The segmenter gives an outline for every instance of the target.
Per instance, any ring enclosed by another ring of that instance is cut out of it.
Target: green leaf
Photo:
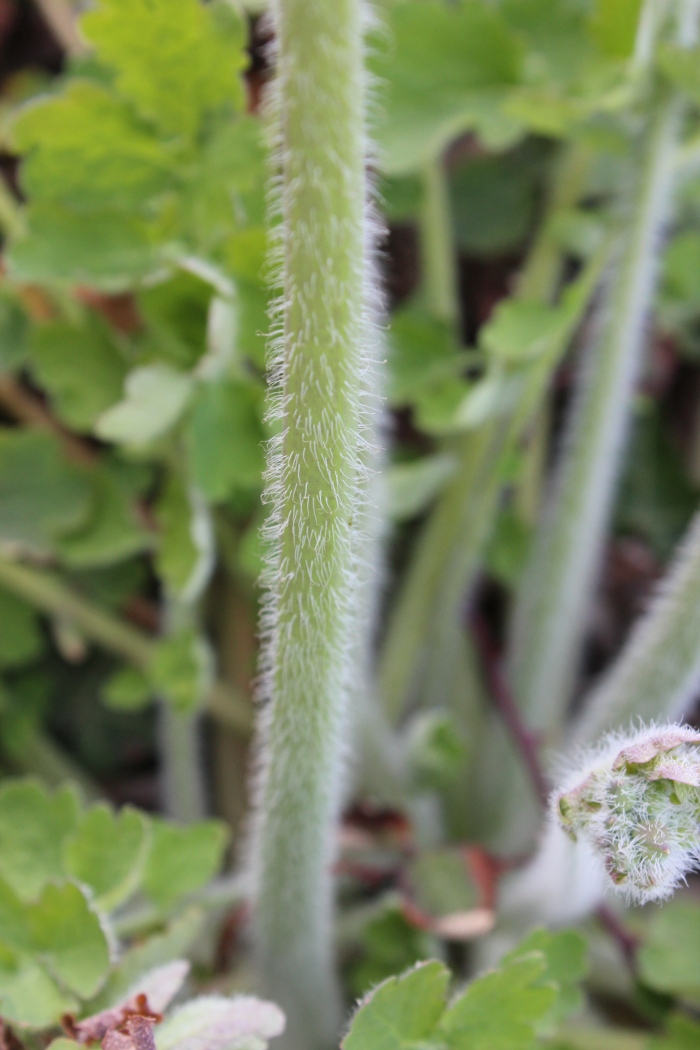
[[[111,565],[154,545],[155,538],[145,530],[138,520],[135,504],[129,489],[116,470],[100,463],[88,474],[92,492],[90,512],[79,528],[63,535],[56,545],[62,560],[69,566],[76,569]]]
[[[0,541],[17,544],[41,553],[48,553],[59,535],[80,524],[88,513],[90,492],[85,475],[65,459],[57,439],[51,435],[37,431],[19,429],[0,433]]]
[[[521,49],[498,10],[480,2],[459,2],[448,5],[439,0],[411,0],[392,6],[387,15],[386,33],[376,42],[370,65],[384,87],[381,93],[384,117],[380,125],[380,152],[387,174],[403,174],[416,170],[441,152],[450,140],[469,130],[475,130],[489,148],[502,148],[520,137],[520,124],[505,115],[500,106],[507,89],[518,82],[521,74]]]
[[[667,1032],[660,1036],[654,1038],[649,1042],[647,1050],[696,1050],[700,1043],[700,1024],[696,1021],[683,1015],[675,1015],[670,1018]]]
[[[205,281],[189,273],[180,271],[168,280],[141,291],[138,297],[138,308],[148,325],[148,344],[152,342],[159,361],[165,360],[177,368],[187,370],[194,367],[206,351],[207,322],[209,308],[212,297],[212,289]]]
[[[140,211],[153,195],[164,192],[172,182],[172,160],[157,139],[135,119],[129,107],[105,88],[86,80],[71,81],[62,94],[35,102],[21,110],[14,128],[14,146],[19,152],[27,154],[22,167],[22,181],[29,197],[36,200],[60,202],[81,211],[90,211],[107,206],[110,210]]]
[[[107,804],[99,804],[92,807],[83,817],[75,833],[66,843],[64,853],[66,871],[80,882],[89,886],[95,894],[95,906],[106,912],[111,911],[136,891],[142,875],[150,843],[150,826],[146,817],[128,805],[117,814]]]
[[[588,69],[600,59],[588,25],[588,5],[550,0],[501,0],[501,10],[512,31],[516,33],[525,53],[523,63],[529,74],[528,79],[543,86],[547,86],[561,93],[573,83],[578,84],[583,80]],[[605,0],[601,0],[601,6],[605,6]]]
[[[76,1012],[77,1004],[75,1000],[58,989],[55,983],[38,963],[31,958],[19,957],[11,961],[4,961],[0,955],[0,1013],[6,1021],[40,1029],[57,1023],[64,1014]]]
[[[280,1034],[284,1030],[285,1022],[284,1014],[275,1004],[258,999],[252,996],[238,996],[230,999],[219,996],[204,996],[195,999],[184,1005],[156,1029],[156,1050],[190,1050],[192,1046],[204,1047],[208,1050],[265,1050],[270,1039]]]
[[[660,68],[665,75],[675,86],[689,95],[697,105],[700,101],[700,72],[698,68],[698,64],[700,57],[700,47],[690,48],[665,43],[659,49],[658,61]]]
[[[39,624],[38,618],[32,607],[14,594],[0,589],[0,668],[12,668],[21,666],[37,658],[44,650],[44,639]]]
[[[444,848],[421,852],[411,863],[408,869],[408,878],[418,907],[429,915],[436,917],[453,913],[469,911],[480,905],[481,895],[468,870],[463,852],[457,849]]]
[[[240,74],[247,62],[244,24],[229,7],[228,16],[194,0],[100,0],[98,7],[82,19],[82,31],[96,47],[101,61],[115,68],[117,88],[164,134],[194,135],[207,112],[227,105],[243,109],[244,97]]]
[[[19,281],[40,283],[83,284],[110,292],[122,291],[156,271],[161,264],[160,248],[154,244],[154,237],[148,225],[138,216],[105,210],[86,215],[55,204],[38,202],[29,206],[26,215],[28,236],[12,246],[7,257],[10,272]]]
[[[384,471],[388,502],[387,513],[395,521],[410,519],[425,510],[433,502],[457,468],[456,458],[448,453],[438,453],[407,463],[393,464]]]
[[[342,1050],[427,1050],[446,1005],[446,998],[450,975],[445,966],[437,960],[418,964],[404,975],[390,978],[380,985],[363,1001],[354,1017],[349,1031],[341,1043]]]
[[[160,530],[160,539],[157,557],[157,572],[172,593],[189,602],[197,598],[208,581],[214,563],[214,543],[212,525],[206,506],[196,492],[186,491],[183,482],[174,472],[167,480],[165,489],[158,501],[155,512]]]
[[[78,802],[72,789],[66,787],[52,795],[33,781],[14,781],[0,788],[0,874],[22,900],[29,901],[36,897],[48,880],[63,877],[62,853],[64,841],[74,828],[78,817]]]
[[[91,910],[85,897],[78,887],[71,883],[58,884],[50,883],[44,888],[40,901],[30,907],[30,921],[35,949],[55,977],[69,989],[84,998],[95,994],[105,977],[110,963],[108,943],[97,914]]]
[[[31,931],[26,906],[14,892],[8,883],[0,878],[0,930],[2,937],[1,944],[12,953],[26,951],[31,949]],[[0,957],[0,968],[3,961]]]
[[[446,1011],[439,1024],[438,1034],[450,1050],[529,1050],[535,1046],[536,1030],[539,1023],[549,1012],[556,998],[556,989],[540,984],[547,970],[545,958],[540,953],[533,953],[483,976],[471,983],[463,994]]]
[[[179,827],[160,820],[153,820],[153,840],[142,883],[144,892],[160,908],[165,911],[181,898],[201,888],[219,871],[228,837],[227,830],[221,822],[212,820],[203,822],[187,827]]]
[[[80,1044],[73,1040],[63,1037],[59,1037],[52,1040],[48,1045],[47,1050],[79,1050]]]
[[[13,372],[23,365],[26,357],[27,334],[30,328],[29,321],[25,312],[11,296],[0,292],[0,373]]]
[[[112,675],[101,691],[101,698],[105,705],[115,710],[132,711],[140,710],[147,706],[153,695],[152,685],[148,677],[136,668],[124,667]]]
[[[700,1006],[700,906],[688,900],[676,899],[652,914],[643,944],[638,953],[640,979],[655,991],[676,996]]]
[[[260,188],[266,185],[268,170],[261,121],[251,116],[243,116],[219,126],[203,146],[194,164],[185,170],[180,206],[181,212],[180,219],[194,245],[203,245],[206,252],[207,245],[219,243],[230,235],[232,222],[240,223],[247,209],[242,196],[260,192]],[[251,217],[246,214],[244,219],[250,223]]]
[[[128,376],[125,383],[125,398],[100,416],[95,427],[96,434],[105,440],[139,448],[149,444],[165,434],[174,426],[182,414],[190,398],[192,387],[191,377],[165,364],[154,364],[134,369]]]
[[[596,0],[590,26],[593,38],[603,52],[621,58],[626,58],[631,55],[634,47],[642,0],[616,0],[615,4],[604,0]]]
[[[475,157],[457,169],[450,182],[450,194],[455,240],[458,247],[472,255],[490,255],[512,251],[522,245],[533,224],[538,198],[538,183],[542,167],[541,158],[531,149],[520,149],[502,157],[494,156]]]
[[[444,790],[449,788],[464,767],[467,757],[467,749],[465,740],[454,719],[449,713],[436,708],[431,711],[425,711],[414,716],[410,726],[410,751],[411,761],[420,784],[432,790]],[[465,874],[463,859],[461,865],[461,875]]]
[[[58,416],[71,428],[80,431],[89,431],[99,415],[121,398],[124,380],[127,370],[125,360],[110,337],[107,328],[93,320],[79,327],[58,321],[35,326],[29,342],[29,353],[33,372],[52,400]]]
[[[468,357],[456,347],[452,331],[449,326],[416,307],[412,306],[396,313],[392,319],[390,334],[391,352],[389,358],[389,398],[392,405],[401,406],[425,395],[426,388],[437,386],[444,380],[452,380],[464,370]]]
[[[550,307],[537,302],[506,299],[497,307],[488,323],[482,327],[480,334],[480,345],[490,354],[508,363],[517,363],[530,360],[551,352],[559,346],[563,333],[568,331],[568,313],[565,309]]]
[[[260,421],[260,393],[249,384],[225,379],[219,381],[202,383],[195,394],[191,415],[186,433],[192,479],[209,501],[218,502],[226,500],[238,486],[249,487],[261,487],[264,466],[263,433]]]
[[[553,933],[544,929],[534,930],[518,947],[504,958],[504,963],[515,961],[533,952],[540,952],[545,956],[546,968],[542,980],[555,983],[558,987],[558,994],[549,1016],[544,1019],[546,1023],[555,1026],[580,1007],[583,1000],[579,985],[588,972],[587,955],[587,943],[583,936],[572,930]]]
[[[348,977],[350,990],[354,996],[362,996],[371,988],[390,977],[410,967],[434,953],[434,939],[407,921],[397,900],[385,905],[381,913],[364,927],[361,937],[361,957],[350,965]]]
[[[530,549],[532,529],[511,504],[506,504],[501,510],[494,526],[484,555],[486,568],[491,575],[507,587],[512,587],[516,585],[525,566]],[[520,460],[515,466],[520,467]]]
[[[144,979],[153,971],[190,954],[205,928],[206,916],[201,908],[189,907],[166,925],[164,931],[140,941],[123,952],[96,999],[89,1004],[90,1012],[96,1012],[110,1007],[128,998],[145,983]]]

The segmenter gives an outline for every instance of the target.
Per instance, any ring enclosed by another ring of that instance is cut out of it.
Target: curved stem
[[[365,408],[371,342],[375,337],[368,315],[366,247],[368,243],[365,164],[365,79],[363,67],[362,15],[359,0],[278,0],[276,7],[283,261],[282,337],[273,366],[273,405],[282,429],[270,455],[268,497],[273,504],[267,604],[263,615],[265,690],[268,700],[262,730],[262,762],[253,845],[255,947],[264,991],[281,1004],[288,1018],[280,1048],[310,1050],[334,1044],[341,1018],[332,954],[332,861],[342,782],[342,765],[357,620],[360,507],[363,496],[363,430],[371,421]]]

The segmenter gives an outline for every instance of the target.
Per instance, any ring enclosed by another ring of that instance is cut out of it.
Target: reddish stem
[[[541,766],[538,751],[538,740],[529,730],[523,721],[502,667],[500,655],[489,628],[482,615],[475,614],[471,619],[471,627],[482,662],[485,679],[494,705],[501,716],[522,758],[537,796],[544,809],[547,805],[551,788]]]

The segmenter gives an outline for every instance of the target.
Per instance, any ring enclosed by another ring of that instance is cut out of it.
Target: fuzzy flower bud
[[[575,841],[580,837],[589,843],[616,889],[631,902],[642,903],[667,898],[700,858],[700,733],[687,726],[669,725],[643,728],[628,735],[615,734],[607,737],[554,797],[554,811],[562,828]]]

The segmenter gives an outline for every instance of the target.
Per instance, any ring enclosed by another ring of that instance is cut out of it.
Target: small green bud
[[[700,858],[700,733],[687,726],[670,725],[643,728],[627,736],[616,734],[608,737],[571,777],[554,799],[553,809],[559,824],[574,842],[582,837],[591,845],[614,887],[632,902],[641,903],[668,897]]]

